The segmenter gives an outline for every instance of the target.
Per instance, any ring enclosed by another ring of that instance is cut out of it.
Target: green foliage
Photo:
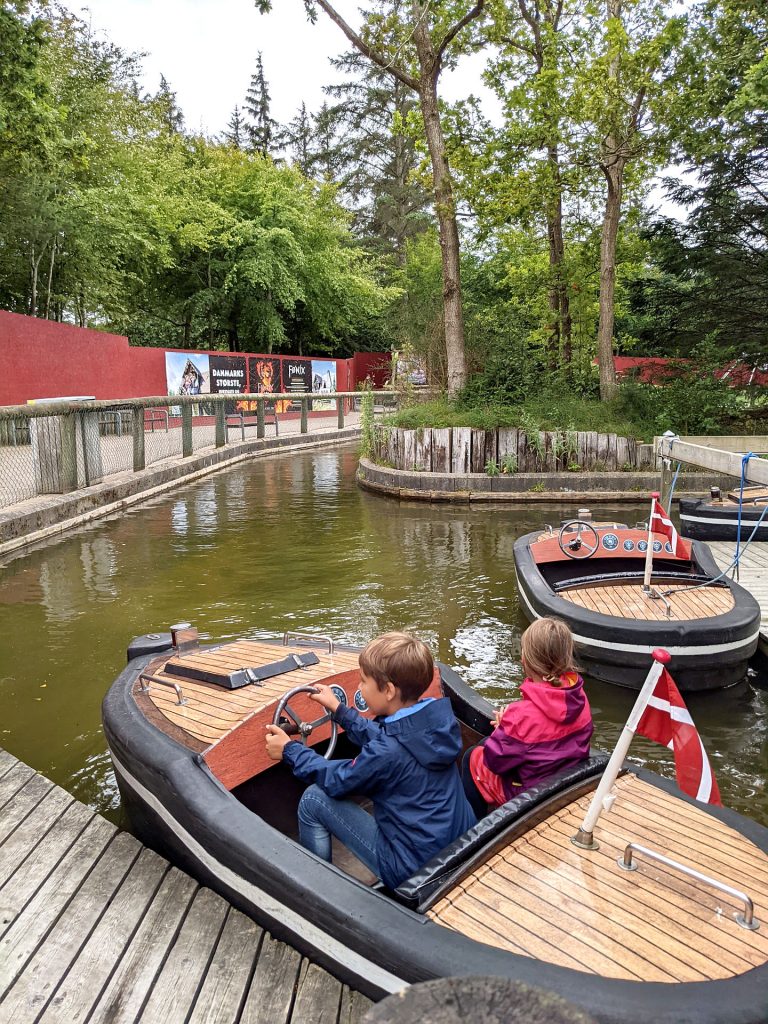
[[[489,459],[486,463],[484,469],[485,473],[489,476],[494,477],[498,476],[500,473],[500,467],[495,459]]]
[[[374,410],[374,398],[371,388],[366,388],[363,392],[360,404],[360,417],[361,435],[359,451],[361,458],[372,459],[375,451]]]
[[[518,461],[516,455],[509,453],[503,456],[500,463],[500,470],[502,474],[513,474],[517,472],[518,468]]]

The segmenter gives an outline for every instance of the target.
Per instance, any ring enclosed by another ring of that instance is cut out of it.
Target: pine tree
[[[313,134],[312,119],[306,108],[306,104],[302,102],[296,116],[286,127],[282,132],[283,144],[288,150],[293,162],[305,175],[309,173],[312,157],[312,142]]]
[[[169,134],[182,134],[184,127],[184,116],[176,101],[176,92],[171,89],[169,83],[161,73],[160,80],[160,87],[154,98],[160,107],[162,119],[166,126]]]
[[[236,105],[227,127],[227,129],[223,134],[224,140],[237,150],[243,149],[246,139],[246,125],[239,107]]]
[[[262,55],[259,51],[257,59],[257,69],[251,79],[243,108],[250,118],[245,124],[250,151],[269,157],[280,144],[278,124],[270,115],[270,97],[263,67]]]

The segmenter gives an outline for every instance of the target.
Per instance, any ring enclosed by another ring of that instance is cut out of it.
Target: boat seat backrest
[[[484,860],[510,841],[514,833],[532,827],[531,817],[541,810],[547,816],[576,797],[575,791],[591,789],[593,780],[602,774],[608,761],[606,755],[594,755],[569,768],[563,769],[491,812],[432,858],[418,871],[401,883],[393,892],[398,901],[419,912],[426,910],[444,890],[453,887],[459,879],[477,866],[478,861]]]

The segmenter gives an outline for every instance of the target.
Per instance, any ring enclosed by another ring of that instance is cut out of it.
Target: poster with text
[[[282,392],[299,394],[311,392],[312,368],[311,360],[299,358],[289,358],[283,360],[282,369]],[[297,407],[300,403],[294,403]]]
[[[211,393],[220,394],[240,394],[247,391],[246,370],[246,362],[245,357],[226,355],[211,355],[209,359],[210,373],[210,387]],[[235,411],[238,403],[233,402],[226,402],[226,412],[231,413]]]
[[[335,399],[315,399],[314,395],[321,395],[325,393],[332,393],[336,391],[336,363],[332,360],[312,360],[311,366],[312,370],[312,391],[313,395],[312,408],[318,410],[331,409],[335,407]]]

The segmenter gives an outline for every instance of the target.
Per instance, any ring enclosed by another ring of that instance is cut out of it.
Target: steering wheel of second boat
[[[558,536],[558,541],[560,548],[567,557],[574,559],[582,559],[592,557],[600,546],[600,539],[596,529],[593,525],[583,520],[576,519],[567,521],[561,526]]]
[[[305,746],[314,729],[330,721],[331,727],[331,734],[326,751],[323,755],[325,759],[330,759],[335,749],[338,733],[338,728],[329,711],[313,722],[304,722],[290,705],[290,701],[297,695],[301,693],[318,693],[317,689],[308,685],[293,688],[284,694],[278,703],[273,719],[273,724],[281,727],[290,735],[297,735]],[[293,721],[285,722],[284,715]]]

